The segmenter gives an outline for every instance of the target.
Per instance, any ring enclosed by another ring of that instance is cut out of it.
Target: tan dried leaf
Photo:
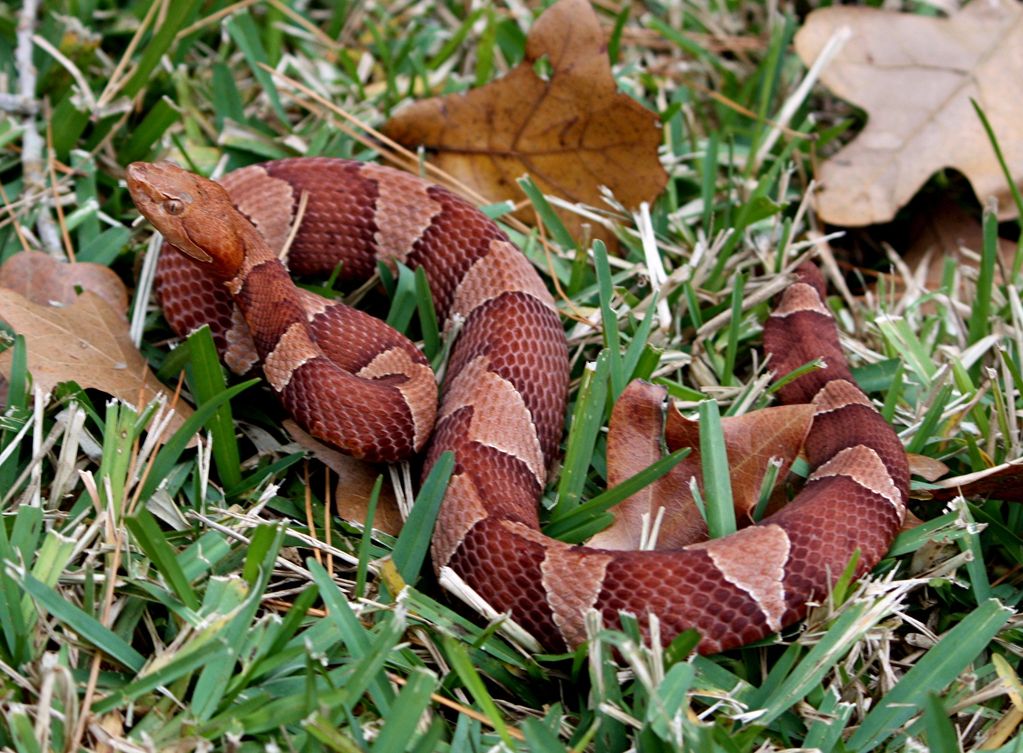
[[[314,457],[336,473],[339,477],[335,489],[335,502],[338,515],[346,520],[365,525],[373,487],[378,476],[385,471],[384,467],[353,458],[317,440],[302,429],[291,419],[283,421],[283,426],[297,443],[309,451]],[[374,517],[373,528],[396,537],[400,532],[403,521],[393,490],[385,475]]]
[[[978,259],[983,247],[983,227],[977,216],[971,215],[954,201],[944,199],[918,213],[913,219],[911,229],[913,241],[904,257],[905,264],[918,275],[917,279],[923,278],[926,289],[935,291],[941,287],[946,258],[953,258],[958,266],[978,267]],[[1017,245],[1004,238],[998,238],[998,249],[1000,263],[995,266],[996,281],[1001,282],[1001,269],[1011,269]],[[925,264],[927,269],[921,276],[920,267]]]
[[[868,123],[860,135],[821,166],[818,175],[823,188],[816,196],[817,211],[825,221],[839,225],[856,226],[887,222],[936,171],[946,167],[964,172],[981,202],[996,197],[1002,218],[1015,215],[1015,208],[991,144],[969,100],[974,99],[984,111],[995,132],[1015,181],[1023,185],[1023,67],[1023,4],[1009,0],[972,1],[952,17],[944,19],[851,6],[823,8],[812,12],[795,39],[796,51],[809,66],[835,34],[848,27],[852,35],[823,72],[820,80],[839,96],[868,111]]]
[[[76,299],[80,291],[92,291],[122,313],[127,310],[128,299],[127,290],[118,275],[105,266],[86,262],[61,262],[45,253],[36,251],[27,251],[12,255],[0,268],[0,287],[13,290],[32,302],[44,305],[71,305]]]
[[[503,78],[469,92],[428,99],[401,109],[382,129],[385,134],[413,150],[421,145],[433,153],[431,161],[492,201],[525,199],[515,180],[527,172],[544,192],[574,202],[605,207],[599,188],[607,185],[622,204],[631,208],[657,197],[668,179],[656,153],[662,137],[657,116],[617,89],[608,59],[604,33],[588,0],[560,0],[537,19],[528,36],[524,61]],[[574,213],[559,212],[567,226],[578,237],[583,220]],[[537,74],[534,67],[542,60],[549,62],[552,71],[548,79]],[[519,216],[527,221],[532,217],[529,209]]]
[[[911,475],[920,477],[929,482],[933,482],[947,474],[949,470],[948,466],[939,460],[923,455],[915,453],[907,453],[907,459]]]
[[[1015,502],[1023,502],[1023,459],[1017,459],[988,469],[956,477],[945,479],[936,483],[935,488],[926,490],[933,501],[946,501],[960,495],[971,498],[989,498]]]
[[[11,290],[0,288],[0,318],[26,339],[29,369],[37,386],[47,394],[59,383],[73,380],[84,388],[93,388],[114,396],[131,405],[146,404],[161,393],[170,405],[174,394],[152,374],[145,359],[130,340],[128,321],[97,294],[87,291],[78,296],[72,304],[63,307],[41,306]],[[177,429],[192,412],[188,405],[178,399],[170,431]],[[9,379],[11,364],[10,350],[0,354],[0,374]]]
[[[652,521],[661,506],[666,508],[655,548],[670,549],[707,539],[706,524],[690,493],[690,480],[694,477],[702,484],[698,422],[686,419],[672,406],[664,417],[662,407],[666,393],[662,388],[634,381],[621,395],[613,410],[609,428],[607,453],[608,485],[612,487],[642,470],[661,457],[660,444],[662,425],[665,444],[669,452],[688,446],[692,452],[666,475],[612,509],[616,519],[612,525],[591,539],[590,545],[614,549],[634,549],[640,545],[643,513],[648,513]],[[789,405],[764,409],[740,416],[722,418],[722,426],[728,455],[737,522],[740,527],[750,524],[764,478],[771,462],[780,462],[778,478],[783,480],[802,446],[813,419],[813,407],[809,405]]]

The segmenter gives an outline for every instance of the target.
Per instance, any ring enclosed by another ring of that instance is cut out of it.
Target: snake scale
[[[135,163],[128,168],[128,186],[137,207],[181,254],[162,254],[157,276],[158,292],[168,321],[179,334],[208,323],[227,364],[242,373],[258,363],[289,412],[313,435],[369,461],[393,461],[425,448],[424,474],[444,451],[453,451],[456,463],[433,534],[433,566],[449,566],[498,610],[508,613],[551,651],[574,647],[586,640],[585,615],[594,608],[608,625],[618,625],[619,611],[658,616],[664,642],[690,627],[700,630],[699,651],[711,653],[751,643],[804,617],[808,601],[823,598],[858,550],[857,578],[881,560],[904,519],[908,485],[907,459],[898,438],[852,379],[824,298],[824,280],[815,266],[804,263],[765,324],[764,345],[779,375],[820,357],[827,367],[809,372],[779,390],[783,403],[813,402],[816,416],[804,449],[812,472],[797,498],[763,521],[725,537],[671,551],[613,551],[569,545],[541,535],[537,504],[560,443],[569,372],[567,347],[555,302],[534,269],[494,223],[453,193],[411,175],[374,164],[326,158],[296,158],[252,166],[230,173],[218,185],[167,163]],[[423,268],[443,327],[458,327],[437,405],[435,379],[415,345],[365,314],[296,289],[278,256],[301,213],[286,259],[297,274],[329,273],[340,262],[343,277],[366,278],[381,260]]]

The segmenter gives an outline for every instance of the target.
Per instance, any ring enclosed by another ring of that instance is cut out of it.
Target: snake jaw
[[[192,259],[207,264],[213,261],[213,257],[192,241],[180,216],[193,202],[193,194],[182,186],[182,175],[189,175],[180,168],[168,162],[154,163],[134,162],[127,167],[126,182],[131,196],[138,209],[164,237],[172,245]]]
[[[231,280],[237,273],[245,256],[245,238],[258,238],[258,232],[246,221],[241,226],[230,218],[232,206],[226,190],[216,182],[191,173],[172,163],[164,161],[155,163],[135,162],[128,166],[126,182],[133,201],[141,212],[163,236],[166,241],[186,256],[208,268],[217,277]]]

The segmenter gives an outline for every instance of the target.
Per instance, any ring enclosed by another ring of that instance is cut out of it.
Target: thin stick
[[[47,164],[54,207],[57,214],[57,220],[67,258],[70,262],[75,262],[75,255],[74,250],[68,229],[65,216],[59,195],[59,186],[53,158],[54,152],[53,148],[52,117],[47,106],[46,128],[47,158]]]
[[[494,726],[491,720],[484,714],[445,697],[435,693],[431,693],[431,700],[439,704],[456,711],[493,728]],[[524,735],[517,729],[510,726],[506,728],[510,736],[520,741],[525,741]],[[395,674],[387,672],[388,679],[397,684],[403,686],[407,684],[407,680]]]
[[[33,62],[33,40],[39,4],[38,0],[24,0],[18,19],[15,56],[19,93],[26,111],[22,139],[23,149],[21,157],[24,178],[23,183],[25,195],[44,194],[46,181],[42,163],[43,139],[38,130],[36,114],[39,109],[35,97],[37,71]],[[61,243],[58,231],[45,201],[39,201],[37,208],[38,213],[36,223],[42,247],[50,256],[61,257]]]

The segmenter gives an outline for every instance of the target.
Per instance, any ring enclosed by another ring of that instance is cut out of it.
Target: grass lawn
[[[207,331],[174,339],[151,292],[154,246],[123,185],[125,164],[167,157],[209,176],[268,159],[308,155],[378,160],[377,130],[403,103],[486,84],[519,64],[539,3],[303,0],[44,0],[33,14],[13,2],[0,10],[0,261],[29,249],[110,267],[128,287],[131,335],[156,374],[198,410],[161,445],[152,440],[159,406],[112,400],[69,369],[46,400],[25,371],[30,342],[3,328],[0,345],[10,366],[0,433],[0,749],[19,751],[564,751],[1023,750],[1018,604],[1023,593],[1021,523],[1020,495],[1010,475],[994,495],[935,501],[923,476],[914,477],[912,511],[925,523],[900,534],[889,556],[862,582],[840,586],[801,623],[760,644],[710,657],[689,656],[690,634],[664,649],[643,647],[635,620],[568,655],[551,656],[446,594],[433,574],[427,551],[445,468],[419,489],[410,523],[396,537],[366,530],[334,514],[335,477],[292,439],[266,386],[222,371]],[[619,88],[661,116],[667,187],[644,218],[617,210],[604,213],[619,243],[615,256],[574,244],[542,196],[532,202],[543,229],[511,222],[509,234],[546,275],[555,271],[573,367],[563,477],[555,473],[545,500],[589,500],[604,491],[604,423],[613,396],[632,375],[656,380],[691,414],[708,397],[729,417],[770,405],[773,382],[764,369],[759,336],[783,268],[812,251],[832,280],[846,280],[830,300],[857,378],[925,472],[940,461],[957,477],[1020,457],[1023,309],[1013,269],[996,264],[999,231],[1015,242],[1020,227],[984,214],[954,174],[942,174],[892,225],[846,233],[818,222],[807,197],[816,166],[861,127],[865,116],[820,88],[798,89],[807,71],[791,48],[807,4],[597,1]],[[948,196],[979,222],[978,266],[937,264],[928,290],[899,257],[912,244],[912,221],[935,196]],[[413,274],[369,288],[364,306],[424,337]],[[563,528],[576,535],[601,524],[591,509]],[[383,484],[407,485],[409,468],[382,471]],[[938,13],[930,4],[895,3],[905,12]],[[335,296],[333,279],[304,282]],[[487,210],[510,222],[501,204]]]

